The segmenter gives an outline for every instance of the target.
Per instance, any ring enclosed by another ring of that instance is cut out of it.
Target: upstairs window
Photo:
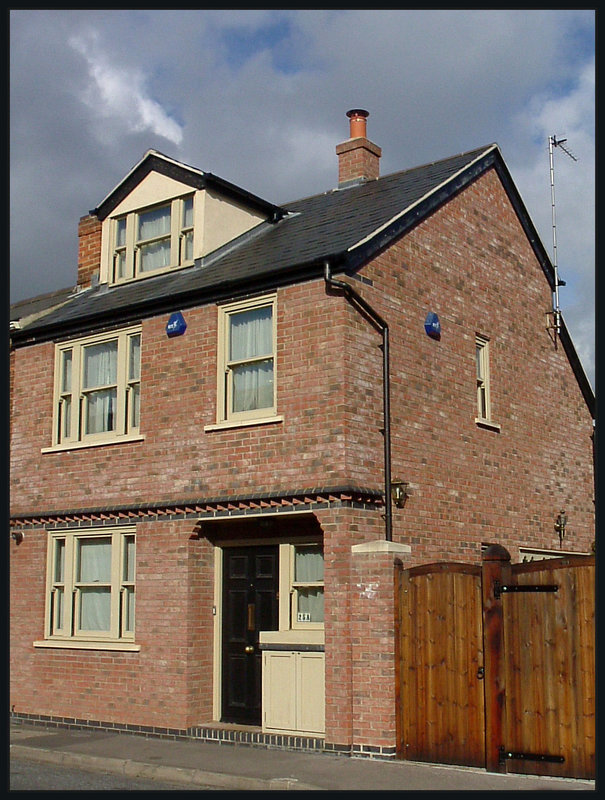
[[[477,394],[477,412],[479,420],[487,421],[491,420],[490,401],[489,370],[489,359],[488,340],[482,336],[476,335],[476,372]]]
[[[113,282],[119,282],[193,263],[193,196],[176,199],[158,206],[130,213],[113,220]]]
[[[275,415],[275,296],[225,306],[220,308],[219,341],[219,419],[226,421],[251,420]]]
[[[91,337],[57,345],[56,358],[56,391],[53,444],[57,445],[84,442],[100,442],[139,432],[140,402],[140,356],[141,334],[138,327],[114,333]]]
[[[171,206],[164,206],[137,215],[137,232],[135,246],[135,265],[141,273],[159,270],[169,267],[171,263]]]

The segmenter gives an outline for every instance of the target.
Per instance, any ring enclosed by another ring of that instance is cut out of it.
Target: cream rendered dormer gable
[[[262,223],[279,219],[284,213],[282,209],[216,176],[188,166],[167,157],[151,149],[92,213],[101,221],[101,257],[99,282],[111,285],[119,284],[187,267]]]

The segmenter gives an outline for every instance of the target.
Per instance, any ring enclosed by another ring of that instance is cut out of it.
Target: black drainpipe
[[[390,380],[389,357],[389,328],[385,321],[347,282],[332,279],[329,261],[325,260],[324,265],[324,279],[328,287],[342,290],[349,301],[368,316],[375,327],[382,334],[383,370],[383,410],[384,426],[382,431],[384,439],[384,494],[385,516],[385,537],[387,541],[392,541],[392,508],[390,491],[391,487],[391,442],[390,419]]]

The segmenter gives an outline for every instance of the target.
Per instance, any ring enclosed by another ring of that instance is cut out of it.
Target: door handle
[[[250,645],[249,645],[245,647],[245,653],[246,653],[250,654],[254,652],[254,647]]]
[[[484,679],[484,667],[479,667],[477,671],[477,673],[476,677],[481,680],[482,679]]]

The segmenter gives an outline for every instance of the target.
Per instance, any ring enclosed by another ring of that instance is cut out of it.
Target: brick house
[[[77,287],[58,303],[11,326],[11,712],[17,719],[316,747],[339,752],[390,756],[395,753],[393,568],[444,560],[478,562],[485,543],[503,544],[517,560],[565,552],[588,553],[594,540],[593,432],[594,396],[564,323],[552,313],[554,272],[496,144],[379,178],[380,148],[366,138],[366,112],[350,112],[350,138],[337,146],[340,182],[333,190],[279,207],[215,176],[150,151],[81,223]],[[554,527],[562,509],[568,522],[563,532]]]

